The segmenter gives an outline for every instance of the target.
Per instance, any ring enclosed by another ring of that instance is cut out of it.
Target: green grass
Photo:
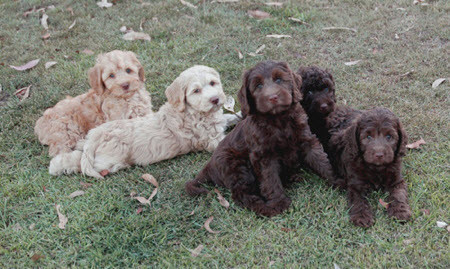
[[[449,203],[450,109],[448,80],[433,90],[431,84],[436,78],[449,77],[449,1],[428,1],[430,6],[414,6],[411,0],[390,1],[360,0],[326,1],[285,1],[283,8],[267,7],[260,0],[225,4],[193,0],[199,9],[188,8],[177,1],[147,0],[151,5],[142,7],[139,1],[117,1],[114,7],[102,10],[92,1],[0,0],[0,133],[0,268],[48,267],[174,267],[240,268],[244,267],[307,268],[333,268],[333,263],[345,268],[449,268],[449,232],[435,226],[438,220],[450,223]],[[157,109],[165,102],[164,90],[183,70],[195,64],[209,65],[220,72],[226,93],[234,95],[240,87],[242,71],[265,59],[286,60],[294,70],[301,65],[316,65],[330,69],[335,77],[339,102],[363,109],[378,106],[388,107],[400,116],[412,142],[422,137],[429,143],[418,150],[410,151],[405,159],[403,173],[408,183],[413,220],[403,225],[391,220],[377,201],[388,196],[381,192],[370,194],[370,200],[375,210],[376,222],[372,228],[363,229],[352,226],[348,218],[345,193],[330,189],[318,177],[306,172],[300,172],[301,181],[290,186],[287,192],[294,202],[287,212],[271,219],[258,217],[253,213],[234,204],[227,189],[221,192],[232,203],[228,210],[220,206],[214,194],[195,199],[186,196],[184,182],[194,177],[210,157],[210,153],[193,153],[153,165],[127,169],[99,181],[79,175],[52,177],[47,172],[49,160],[46,147],[39,144],[33,133],[34,124],[46,108],[52,106],[67,95],[77,95],[88,90],[87,71],[94,63],[96,57],[79,53],[85,49],[93,50],[96,54],[115,49],[135,51],[146,70],[147,85]],[[129,197],[131,190],[148,197],[153,189],[139,177],[144,173],[152,173],[162,185],[151,206],[136,214],[139,203]],[[33,6],[47,6],[54,3],[56,8],[48,11],[50,39],[44,42],[38,12],[23,18],[22,13]],[[142,17],[146,19],[143,30],[152,37],[152,41],[124,41],[119,29],[123,24],[138,31]],[[23,72],[14,71],[7,65],[20,65],[37,58],[42,60],[36,68]],[[272,14],[271,19],[259,20],[247,17],[247,10],[257,8]],[[31,97],[21,103],[14,95],[14,90],[32,84]],[[65,230],[59,229],[55,205],[60,203],[62,211],[69,219]],[[70,200],[68,194],[81,189],[80,181],[94,183],[83,196]],[[321,29],[330,25],[357,28],[357,33],[346,31],[329,32]],[[220,234],[210,234],[201,226],[209,216],[215,216],[210,226]],[[189,250],[200,244],[206,246],[199,257],[191,257]],[[292,38],[278,40],[266,38],[266,34],[290,34]],[[262,56],[252,57],[247,54],[266,44]],[[311,25],[300,25],[287,20],[292,15]],[[46,61],[58,61],[57,65],[47,70],[43,66]],[[363,59],[358,66],[344,66],[344,62]],[[44,256],[36,261],[30,259],[35,253]],[[243,52],[245,59],[238,59],[237,49]],[[76,26],[69,31],[68,27],[76,19]],[[422,209],[429,209],[430,215],[423,214]],[[74,16],[67,10],[68,6],[74,10]],[[400,76],[413,69],[409,76]]]

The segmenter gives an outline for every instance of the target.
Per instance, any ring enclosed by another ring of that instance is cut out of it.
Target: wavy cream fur
[[[80,171],[87,175],[102,179],[101,171],[106,170],[111,173],[132,165],[145,165],[157,162],[190,152],[204,150],[213,151],[225,136],[224,132],[228,124],[236,123],[237,119],[236,115],[224,115],[221,108],[225,100],[219,75],[214,69],[204,66],[194,66],[184,71],[166,90],[168,102],[162,106],[158,112],[137,119],[111,121],[91,130],[84,141],[79,144],[81,150],[63,154],[57,156],[51,161],[49,171],[53,175]],[[214,97],[219,99],[217,104],[210,102]]]

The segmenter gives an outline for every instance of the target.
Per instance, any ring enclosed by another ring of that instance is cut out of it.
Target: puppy
[[[327,117],[327,124],[331,137],[329,144],[329,156],[339,177],[344,178],[350,207],[350,221],[358,226],[367,227],[374,225],[374,219],[372,211],[368,202],[364,196],[368,190],[376,188],[386,189],[389,193],[388,201],[389,205],[387,211],[390,216],[400,220],[409,220],[411,216],[411,210],[408,204],[407,193],[407,186],[402,177],[401,172],[402,158],[405,154],[405,147],[407,143],[407,136],[399,120],[392,112],[385,108],[377,108],[367,111],[359,111],[344,107],[338,108]]]
[[[308,116],[308,123],[313,134],[315,134],[324,147],[325,151],[327,151],[327,147],[330,136],[326,127],[326,118],[335,108],[336,99],[335,94],[335,85],[333,77],[329,71],[313,66],[308,67],[301,67],[297,72],[302,78],[303,83],[302,84],[301,90],[303,97],[301,103]]]
[[[152,112],[151,97],[145,89],[144,81],[145,81],[143,68],[133,52],[115,50],[98,56],[96,65],[89,70],[89,81],[91,88],[87,93],[74,97],[68,97],[45,111],[43,116],[38,119],[35,126],[35,132],[40,142],[45,145],[49,145],[49,155],[54,157],[58,154],[72,151],[78,141],[84,138],[89,130],[105,122],[120,119],[127,119],[145,115]]]
[[[213,151],[225,136],[224,132],[227,124],[236,120],[236,115],[224,115],[222,109],[225,97],[219,75],[214,69],[204,66],[194,66],[184,71],[165,91],[168,102],[162,106],[158,112],[144,117],[127,120],[119,120],[106,123],[90,131],[85,140],[79,145],[82,150],[56,156],[51,162],[49,170],[50,174],[55,175],[65,172],[67,173],[80,171],[87,175],[100,178],[105,175],[133,165],[145,165],[157,162],[190,152],[204,150]]]
[[[330,180],[333,176],[331,166],[323,149],[316,137],[311,134],[307,121],[307,117],[300,103],[302,97],[300,92],[301,82],[301,77],[293,73],[285,62],[266,61],[258,64],[245,73],[243,79],[243,85],[238,95],[243,115],[245,119],[234,128],[219,145],[208,163],[195,179],[186,183],[186,190],[188,194],[193,196],[209,192],[200,185],[204,183],[211,183],[231,189],[232,197],[237,203],[254,211],[258,214],[266,216],[273,216],[281,213],[289,207],[291,201],[284,192],[283,183],[288,180],[293,171],[298,165],[299,161],[303,161],[322,176]]]

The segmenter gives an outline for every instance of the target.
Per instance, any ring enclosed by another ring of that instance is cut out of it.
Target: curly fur
[[[314,169],[319,175],[331,180],[333,176],[331,166],[323,149],[316,137],[312,135],[308,126],[306,114],[299,103],[302,97],[299,90],[301,85],[301,77],[293,73],[286,63],[268,61],[259,63],[244,74],[242,87],[238,95],[242,111],[245,119],[234,128],[219,145],[208,163],[195,179],[186,183],[186,190],[189,195],[196,195],[208,192],[201,184],[206,183],[211,183],[228,188],[232,191],[232,198],[239,204],[265,216],[273,216],[281,213],[289,207],[291,200],[285,194],[283,185],[301,162]]]
[[[157,162],[190,152],[204,150],[213,151],[224,137],[224,131],[229,123],[235,121],[236,116],[232,115],[225,116],[221,108],[225,100],[219,75],[214,69],[204,66],[195,66],[186,70],[166,89],[167,103],[162,106],[158,112],[144,117],[128,120],[120,120],[106,123],[90,131],[86,137],[86,141],[82,141],[79,146],[82,151],[82,155],[76,151],[56,156],[51,162],[49,170],[51,174],[56,175],[64,172],[68,173],[80,171],[87,175],[102,179],[102,170],[111,173],[133,165],[145,165]]]
[[[152,112],[151,98],[144,85],[144,70],[133,52],[117,51],[117,50],[98,56],[96,65],[89,70],[89,80],[91,88],[88,92],[73,98],[69,97],[59,102],[53,107],[46,110],[43,116],[38,119],[35,126],[35,132],[40,142],[45,145],[49,145],[49,155],[54,156],[58,154],[72,151],[78,141],[84,138],[89,130],[105,122],[120,119],[136,118]]]

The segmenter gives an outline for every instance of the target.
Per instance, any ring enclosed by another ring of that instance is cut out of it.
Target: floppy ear
[[[360,118],[358,118],[346,129],[342,135],[342,141],[345,145],[344,151],[345,151],[348,156],[349,156],[353,159],[359,156],[361,151],[360,144],[360,128],[359,126],[360,122]]]
[[[165,91],[165,94],[167,98],[169,103],[178,110],[178,111],[183,112],[185,108],[185,101],[186,87],[183,82],[183,78],[181,77],[177,77],[173,82]]]
[[[249,80],[250,70],[248,70],[244,73],[243,78],[242,86],[238,94],[238,100],[241,106],[242,118],[244,118],[248,115],[252,113],[254,113],[255,108],[254,107],[254,102],[249,89]]]
[[[144,71],[144,67],[143,69],[142,65],[139,64],[138,67],[139,68],[138,73],[139,77],[142,82],[145,82],[146,81]]]
[[[296,102],[300,102],[303,98],[303,96],[301,92],[302,81],[302,77],[298,74],[294,73],[291,70],[291,73],[294,79],[293,84],[294,82],[293,89],[293,102],[298,103]]]
[[[399,139],[397,144],[397,148],[395,156],[405,156],[406,154],[406,147],[408,139],[407,135],[399,119],[397,119],[397,130]]]
[[[89,83],[92,89],[93,89],[99,94],[103,94],[105,90],[106,87],[105,86],[102,79],[102,70],[98,64],[93,67],[89,69],[88,73],[89,79]]]
[[[138,67],[138,73],[140,80],[144,82],[146,81],[143,67],[137,58],[136,54],[133,52],[129,51],[128,53],[130,58],[131,58],[133,63]]]

